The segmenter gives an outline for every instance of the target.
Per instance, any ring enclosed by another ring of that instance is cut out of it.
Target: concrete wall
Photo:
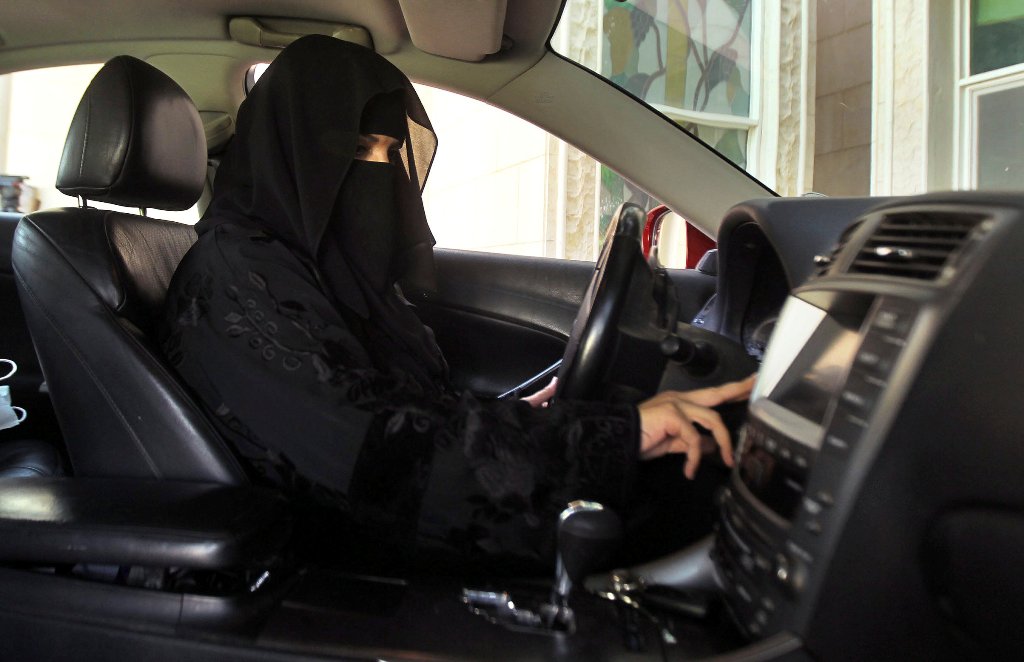
[[[866,0],[817,0],[816,77],[814,163],[812,190],[834,196],[853,195],[868,195],[871,187],[872,47],[872,3]]]

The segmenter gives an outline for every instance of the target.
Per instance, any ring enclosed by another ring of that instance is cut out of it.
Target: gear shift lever
[[[518,630],[527,630],[554,635],[570,634],[575,631],[575,615],[568,605],[568,599],[573,585],[579,583],[607,562],[618,543],[622,533],[622,526],[618,516],[598,503],[585,501],[572,501],[560,515],[557,527],[557,541],[558,549],[555,584],[548,602],[532,608],[513,600],[509,592],[463,588],[462,600],[473,614],[486,618],[490,622]]]
[[[577,584],[607,561],[617,545],[622,534],[621,520],[612,510],[606,510],[600,503],[585,501],[572,501],[560,515],[557,532],[558,551],[555,582],[551,598],[550,624],[558,623],[570,630],[575,619],[568,605],[568,598],[573,585]]]

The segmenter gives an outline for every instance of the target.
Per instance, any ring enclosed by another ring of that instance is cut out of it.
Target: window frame
[[[567,16],[572,0],[568,0],[549,40],[549,48],[555,55],[588,71],[653,110],[686,132],[682,124],[691,123],[710,128],[747,131],[745,166],[734,165],[765,186],[775,188],[775,155],[771,145],[767,144],[778,131],[778,111],[772,108],[772,103],[777,103],[777,93],[772,93],[770,83],[778,77],[779,51],[779,35],[775,32],[766,32],[763,27],[778,16],[779,10],[777,3],[758,0],[750,0],[751,33],[750,40],[754,46],[751,50],[750,75],[750,107],[747,116],[735,116],[726,114],[691,110],[653,102],[636,96],[615,84],[599,71],[567,54],[562,53],[555,38]],[[602,63],[604,54],[604,12],[597,11],[597,23],[596,63]],[[806,59],[805,48],[801,57]]]
[[[762,90],[764,79],[772,73],[772,60],[763,28],[769,3],[758,0],[751,0],[750,8],[751,18],[750,42],[756,46],[751,51],[750,74],[750,106],[747,116],[742,116],[702,111],[697,111],[646,101],[651,107],[677,124],[690,123],[705,127],[730,130],[746,130],[746,142],[744,170],[760,180],[764,181],[762,177],[761,141],[763,130],[763,118],[766,102]],[[774,73],[778,77],[778,43],[774,45],[775,62]],[[604,40],[600,39],[598,50],[600,59]],[[602,26],[598,33],[604,33]],[[773,163],[769,173],[774,171]]]
[[[957,55],[955,76],[956,88],[956,181],[959,188],[973,190],[978,189],[978,134],[979,130],[978,113],[979,100],[982,96],[996,92],[1024,87],[1024,62],[976,74],[971,75],[971,5],[974,0],[960,0],[956,5],[955,32],[957,41],[956,48]]]

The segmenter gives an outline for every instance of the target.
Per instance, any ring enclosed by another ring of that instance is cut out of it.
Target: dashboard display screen
[[[791,297],[787,302],[771,340],[752,401],[762,397],[820,427],[825,417],[830,401],[840,387],[858,348],[860,319],[837,318],[802,300]]]
[[[748,446],[741,459],[739,477],[753,495],[766,507],[785,520],[791,520],[797,511],[805,490],[809,469],[813,465],[824,436],[823,426],[833,400],[842,388],[860,343],[860,330],[869,306],[866,299],[851,313],[851,305],[845,305],[842,313],[836,311],[828,312],[792,295],[786,302],[770,341],[751,400],[750,413],[759,423],[749,429]]]
[[[845,329],[833,319],[826,317],[812,336],[790,371],[786,373],[769,396],[770,400],[806,419],[820,425],[824,418],[833,394],[838,390],[857,349],[859,335],[856,330]]]

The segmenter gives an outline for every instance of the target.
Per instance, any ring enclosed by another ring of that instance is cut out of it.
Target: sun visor
[[[507,5],[506,0],[483,1],[479,0],[399,0],[413,44],[422,51],[439,56],[466,61],[479,61],[487,55],[498,52],[501,47]]]
[[[266,48],[284,48],[300,37],[312,34],[320,34],[361,45],[373,49],[373,41],[369,32],[363,26],[315,21],[257,17],[234,17],[228,22],[229,34],[234,41],[244,44]]]

